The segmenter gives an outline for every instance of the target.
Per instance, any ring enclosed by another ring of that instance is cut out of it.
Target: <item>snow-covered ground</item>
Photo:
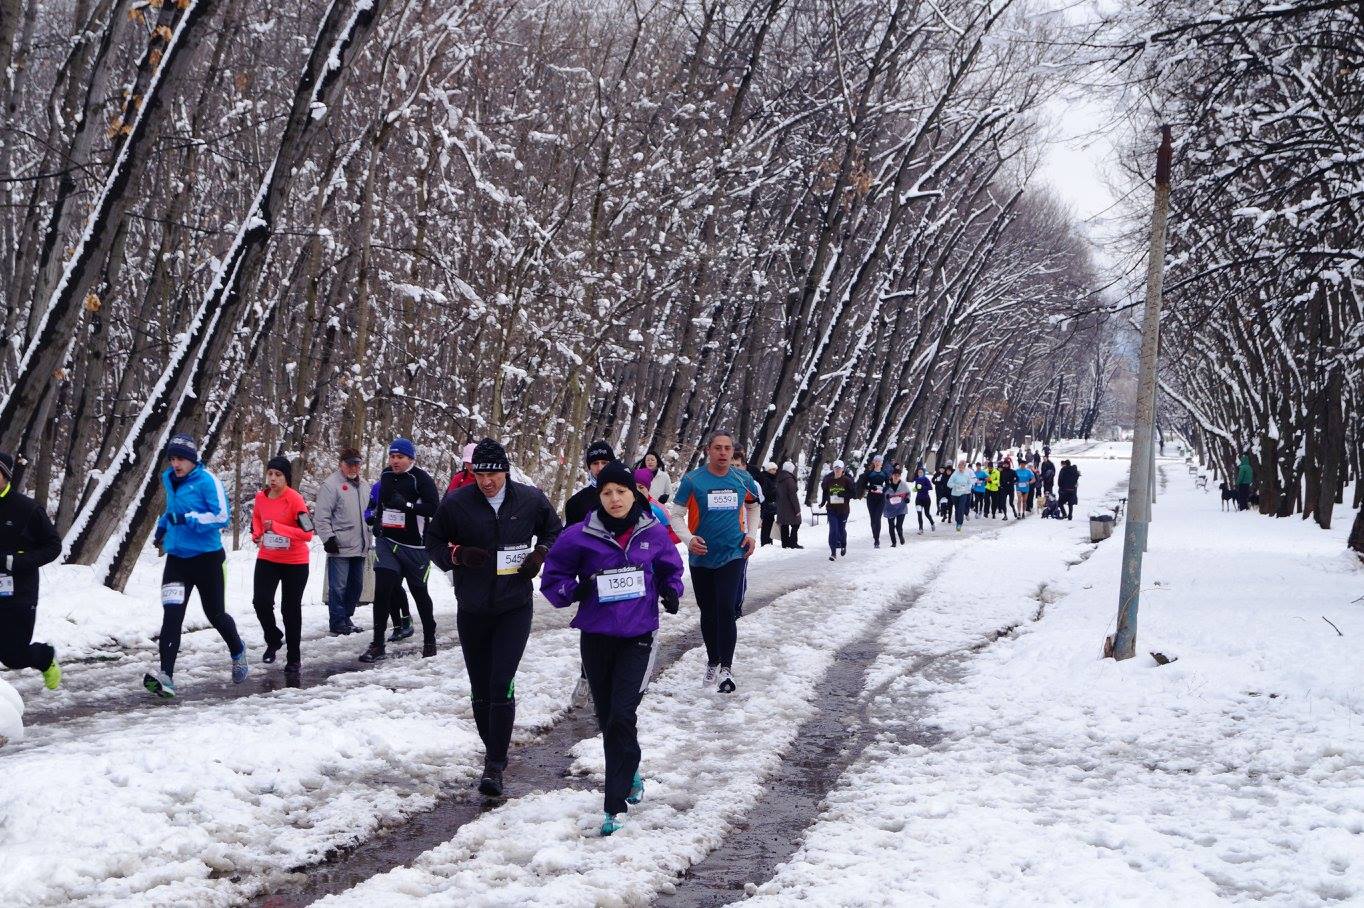
[[[1038,534],[1015,533],[996,542],[975,541],[938,581],[935,593],[887,630],[875,706],[887,729],[845,776],[796,856],[758,891],[760,904],[873,904],[1209,904],[1250,900],[1282,905],[1364,903],[1364,667],[1356,643],[1364,630],[1364,570],[1344,546],[1349,521],[1326,533],[1305,522],[1220,512],[1217,496],[1196,490],[1183,464],[1161,464],[1168,483],[1156,508],[1143,577],[1137,658],[1120,664],[1097,656],[1115,620],[1122,531],[1068,571],[1059,566]],[[1028,595],[1044,585],[1045,618],[945,671],[899,674],[903,660],[968,644],[981,624],[1016,621],[1040,605]],[[941,740],[928,747],[908,742],[907,726],[931,723]],[[1151,650],[1179,659],[1158,667]]]
[[[1121,535],[1094,547],[1083,517],[1093,505],[1118,497],[1126,477],[1126,445],[1075,446],[1082,491],[1076,521],[969,521],[966,533],[913,534],[906,549],[872,551],[864,511],[851,524],[849,558],[829,564],[822,526],[803,530],[804,552],[764,549],[752,564],[750,594],[772,602],[741,620],[735,695],[724,699],[701,689],[702,651],[693,647],[657,677],[639,713],[648,796],[616,837],[599,839],[601,741],[588,737],[572,747],[574,778],[550,787],[518,787],[514,755],[507,803],[451,830],[447,842],[327,900],[339,904],[639,904],[690,885],[678,876],[744,833],[805,722],[827,707],[819,695],[836,657],[853,641],[875,641],[861,696],[874,731],[861,748],[828,756],[845,769],[804,827],[795,855],[750,880],[748,894],[768,904],[1006,904],[1253,900],[1293,905],[1364,898],[1364,730],[1357,700],[1364,672],[1346,647],[1364,631],[1364,574],[1344,551],[1344,532],[1219,511],[1216,495],[1196,492],[1181,462],[1161,462],[1168,483],[1157,507],[1145,577],[1137,659],[1119,664],[1098,657],[1114,619]],[[435,581],[443,652],[434,659],[398,658],[378,670],[338,673],[304,690],[254,688],[244,697],[134,708],[110,698],[107,713],[42,723],[40,706],[103,703],[102,682],[133,688],[154,656],[156,559],[136,573],[129,598],[85,587],[75,574],[45,573],[44,582],[80,601],[43,599],[39,628],[68,658],[69,691],[51,695],[36,678],[9,674],[35,717],[23,742],[0,749],[0,904],[231,904],[282,884],[284,872],[317,864],[331,850],[370,837],[468,784],[481,764],[447,584]],[[548,607],[540,608],[518,681],[518,742],[534,742],[563,717],[577,672],[576,634]],[[305,599],[305,659],[347,657],[357,638],[328,639],[316,584]],[[185,687],[226,672],[221,643],[211,629],[187,635]],[[230,605],[257,653],[260,633],[249,605],[249,552],[231,558]],[[667,641],[695,633],[693,606],[663,624]],[[1179,657],[1157,668],[1147,649]]]

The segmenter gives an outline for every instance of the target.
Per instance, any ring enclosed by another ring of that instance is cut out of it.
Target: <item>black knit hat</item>
[[[471,470],[475,473],[509,472],[510,468],[509,460],[505,450],[502,445],[490,438],[485,438],[475,446],[472,458]]]
[[[594,461],[604,460],[611,461],[615,460],[615,455],[609,443],[604,440],[599,440],[593,442],[587,449],[585,453],[585,462],[589,467]]]
[[[10,454],[0,452],[0,474],[3,474],[6,482],[12,481],[14,470],[14,459]]]
[[[607,483],[615,483],[633,491],[637,491],[634,474],[626,465],[619,461],[613,460],[600,471],[596,478],[596,485],[599,490]]]
[[[272,458],[268,461],[266,467],[267,471],[273,469],[282,473],[288,486],[292,487],[292,466],[289,459],[281,455]]]

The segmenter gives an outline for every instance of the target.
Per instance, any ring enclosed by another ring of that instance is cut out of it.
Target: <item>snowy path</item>
[[[241,695],[145,710],[111,695],[95,714],[55,721],[107,678],[128,685],[153,644],[144,638],[133,660],[72,671],[91,672],[31,730],[28,743],[0,752],[0,767],[14,783],[0,793],[1,833],[0,902],[23,904],[93,903],[300,904],[331,892],[336,902],[397,902],[422,893],[438,904],[466,898],[570,904],[621,899],[634,904],[672,890],[690,866],[682,895],[702,891],[709,853],[741,855],[747,825],[770,823],[783,842],[737,859],[749,882],[762,882],[785,857],[841,775],[874,741],[859,729],[845,748],[842,729],[858,729],[867,713],[859,678],[882,657],[882,631],[919,609],[904,610],[972,547],[999,552],[995,540],[1027,535],[1041,522],[968,521],[967,532],[912,536],[906,549],[871,551],[865,512],[858,509],[849,558],[827,563],[822,528],[806,528],[802,553],[764,549],[751,567],[750,610],[740,625],[739,694],[726,700],[697,688],[702,663],[694,607],[664,622],[666,662],[640,714],[650,795],[623,835],[604,842],[592,835],[600,803],[601,744],[587,712],[565,709],[576,675],[576,633],[564,627],[569,614],[541,608],[518,682],[519,711],[508,803],[488,812],[466,792],[481,763],[458,646],[444,632],[436,659],[402,658],[373,671],[340,671],[304,689],[270,689],[254,676]],[[220,642],[208,631],[185,655],[187,675],[208,682],[221,670]],[[319,638],[304,647],[309,665],[354,657],[354,638]],[[800,786],[802,766],[816,783],[781,819],[767,816],[767,801]],[[260,640],[253,616],[238,596],[231,605],[253,646]],[[446,630],[454,623],[442,588],[437,615]],[[975,629],[986,637],[1002,626],[987,615]]]

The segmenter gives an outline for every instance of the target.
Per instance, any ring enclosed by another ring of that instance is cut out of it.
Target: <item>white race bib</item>
[[[889,498],[891,504],[899,506],[904,500],[904,497],[899,495],[894,495]]]
[[[717,490],[708,492],[707,501],[707,510],[712,511],[728,511],[737,510],[739,506],[739,496],[737,491],[731,490]]]
[[[828,500],[830,504],[843,504],[845,500],[843,496],[835,495],[831,495]]]
[[[382,512],[381,519],[381,524],[384,528],[395,529],[400,529],[406,527],[406,512],[402,510],[398,509],[385,508]]]
[[[272,532],[268,532],[263,535],[262,543],[264,548],[272,550],[286,550],[290,548],[291,541],[288,537]]]
[[[645,579],[643,569],[630,566],[622,568],[599,572],[596,577],[598,600],[602,603],[608,603],[639,599],[645,595]]]
[[[510,575],[517,572],[533,549],[528,543],[524,545],[506,548],[498,550],[497,554],[496,573],[500,575]]]
[[[0,573],[0,597],[12,597],[14,594],[14,579],[12,575],[5,573]]]
[[[164,606],[176,606],[184,604],[186,595],[185,584],[178,582],[164,583],[162,587],[162,601]]]

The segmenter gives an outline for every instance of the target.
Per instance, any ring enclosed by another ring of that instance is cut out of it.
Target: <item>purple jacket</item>
[[[683,590],[681,558],[666,529],[649,510],[642,515],[624,549],[603,525],[595,508],[584,521],[565,528],[549,551],[543,567],[541,591],[555,607],[564,608],[578,601],[582,604],[570,625],[585,632],[620,637],[633,637],[653,632],[659,627],[658,600],[660,591],[668,591],[680,596]],[[631,566],[643,568],[645,595],[615,602],[599,602],[596,573]]]

